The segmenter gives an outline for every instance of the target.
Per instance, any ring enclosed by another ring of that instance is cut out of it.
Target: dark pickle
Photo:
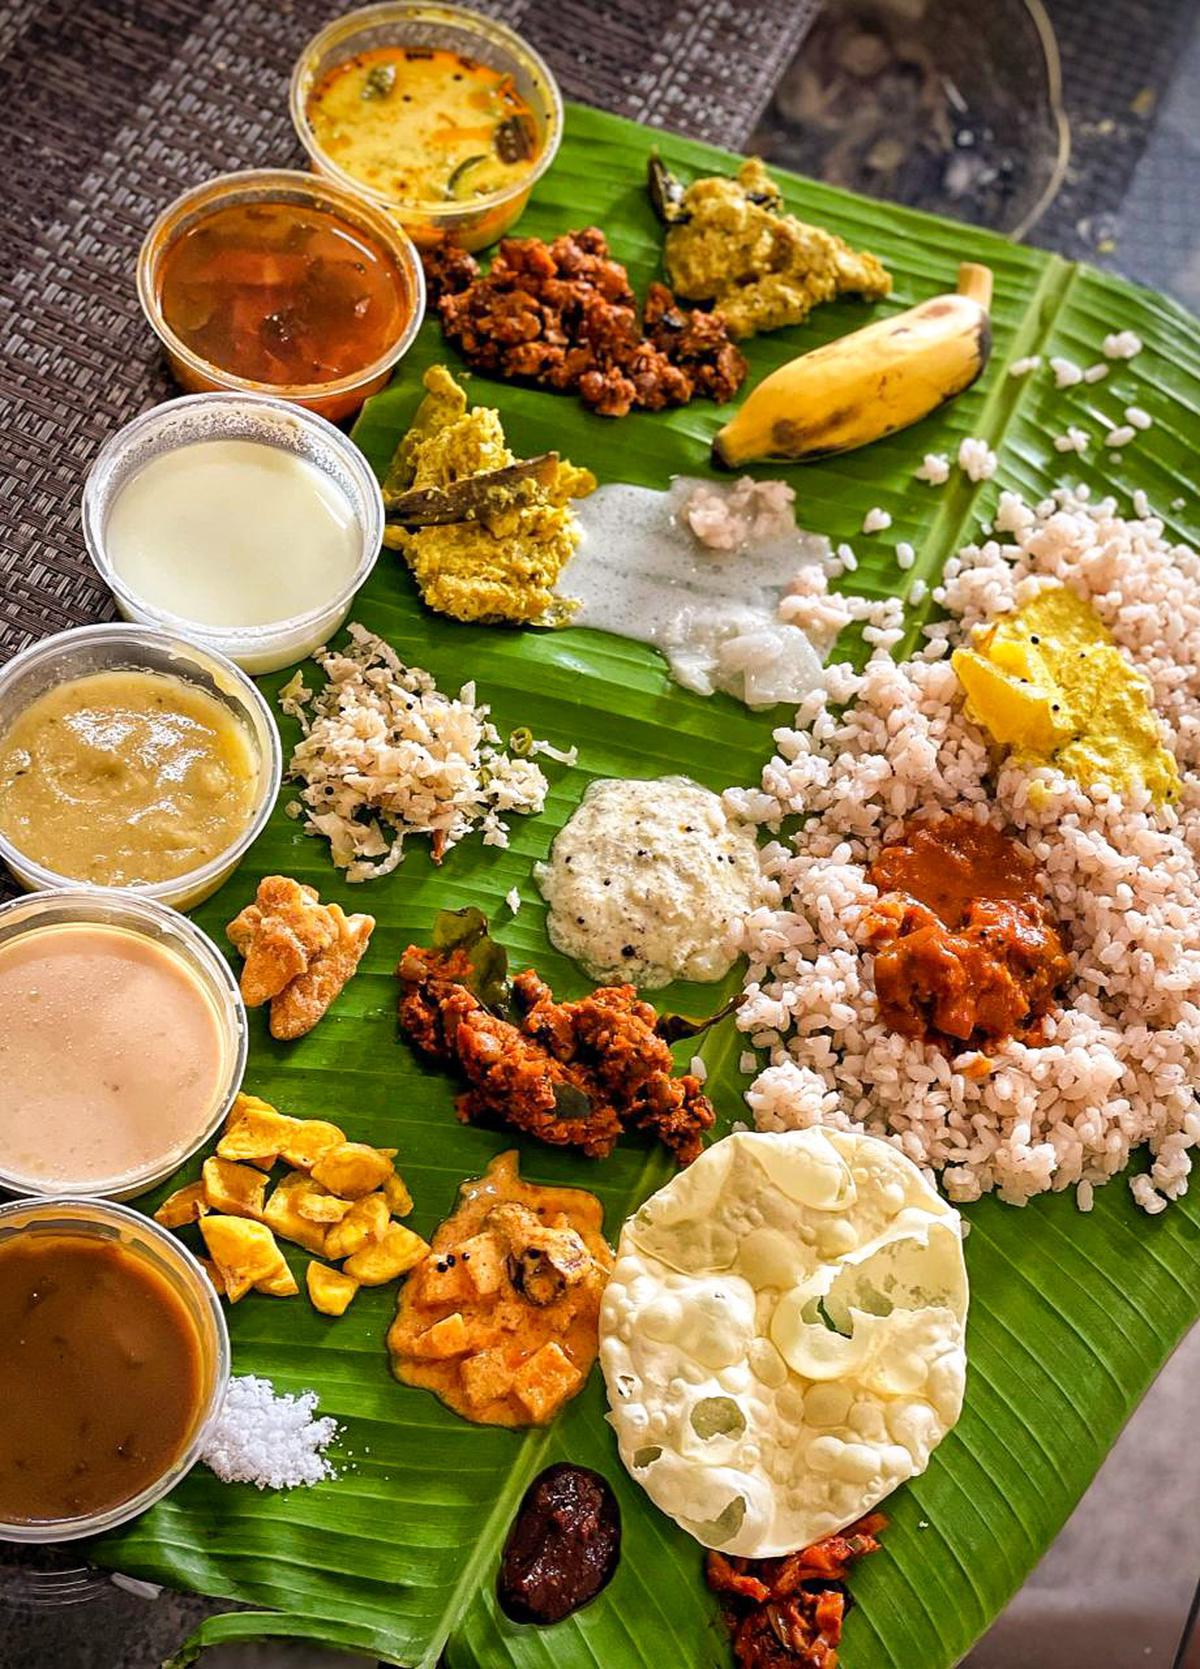
[[[543,1470],[527,1490],[504,1545],[496,1593],[503,1613],[515,1623],[545,1625],[559,1622],[591,1602],[612,1580],[620,1555],[621,1530],[619,1505],[608,1482],[593,1470],[560,1462]]]

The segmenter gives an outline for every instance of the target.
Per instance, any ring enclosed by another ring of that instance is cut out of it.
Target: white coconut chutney
[[[535,878],[549,906],[548,931],[553,944],[599,982],[628,982],[649,990],[679,979],[705,982],[720,979],[737,958],[730,944],[732,925],[754,907],[760,872],[755,836],[749,826],[729,819],[718,796],[685,777],[646,780],[601,780],[590,785],[579,807],[556,838],[548,862],[535,866]]]

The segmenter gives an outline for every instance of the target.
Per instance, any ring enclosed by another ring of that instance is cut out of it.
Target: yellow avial
[[[1092,605],[1073,591],[1058,585],[1040,591],[1029,603],[976,634],[973,647],[957,650],[951,660],[967,698],[967,712],[1020,760],[1032,764],[1051,763],[1087,788],[1101,782],[1118,792],[1143,784],[1158,803],[1176,801],[1181,787],[1176,760],[1163,743],[1147,680],[1116,646]]]

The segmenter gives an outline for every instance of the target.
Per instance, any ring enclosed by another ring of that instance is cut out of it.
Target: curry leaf
[[[679,1015],[660,1015],[655,1026],[658,1036],[670,1044],[699,1036],[734,1013],[744,1001],[744,993],[738,992],[719,1008],[706,1018],[695,1020]]]
[[[437,951],[463,950],[468,954],[472,973],[464,983],[484,1006],[498,1013],[506,1008],[508,996],[508,962],[506,949],[490,936],[488,918],[477,907],[470,906],[455,910],[442,910],[436,917],[430,946]]]

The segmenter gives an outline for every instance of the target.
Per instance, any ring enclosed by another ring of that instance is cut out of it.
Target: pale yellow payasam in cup
[[[273,716],[255,684],[225,658],[181,636],[138,625],[104,624],[75,629],[38,641],[0,669],[0,856],[22,886],[34,891],[74,885],[131,887],[150,899],[187,910],[222,885],[263,828],[275,803],[282,775],[282,750]]]
[[[229,964],[203,932],[176,911],[127,891],[80,889],[30,894],[0,908],[0,1188],[22,1194],[133,1197],[163,1180],[212,1136],[233,1103],[246,1065],[247,1031],[244,1007]]]
[[[316,171],[361,194],[390,213],[421,248],[447,241],[468,250],[482,249],[502,236],[521,214],[536,183],[553,161],[562,137],[563,105],[556,81],[540,55],[516,33],[500,23],[454,5],[385,0],[339,16],[310,41],[294,67],[290,98],[292,121]]]

